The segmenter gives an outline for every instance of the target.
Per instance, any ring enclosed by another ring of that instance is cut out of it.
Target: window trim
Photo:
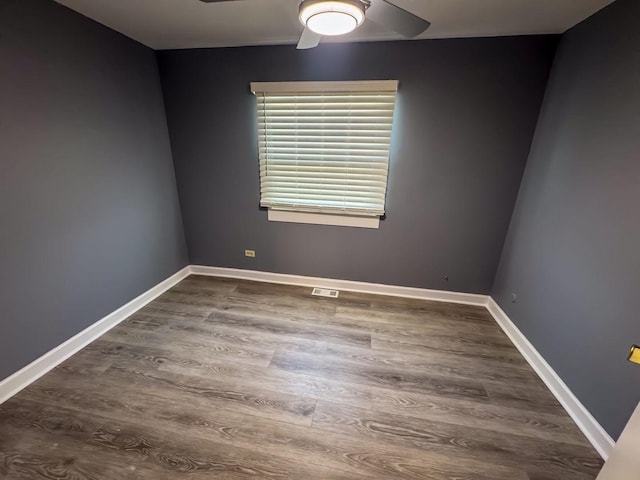
[[[268,220],[277,222],[340,226],[364,228],[375,229],[379,229],[380,220],[380,216],[368,216],[340,215],[287,210],[270,209],[268,211]]]

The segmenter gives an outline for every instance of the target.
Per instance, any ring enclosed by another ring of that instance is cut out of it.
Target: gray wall
[[[154,52],[49,0],[0,0],[0,379],[10,374],[183,267],[187,261],[157,66]]]
[[[310,51],[297,51],[293,46],[167,51],[158,53],[175,166],[191,263],[480,293],[489,293],[533,135],[557,37],[534,37],[323,45]],[[259,185],[254,96],[249,92],[249,83],[253,81],[392,79],[401,81],[393,139],[386,216],[378,230],[268,222],[266,211],[259,210]],[[258,251],[255,260],[243,257],[245,247]]]
[[[640,291],[640,29],[640,3],[636,0],[620,0],[573,29],[563,37],[553,69],[535,139],[492,295],[606,430],[616,439],[640,398],[640,368],[624,361],[631,343],[640,343],[640,322],[638,306]],[[511,293],[517,293],[517,303],[511,303]]]

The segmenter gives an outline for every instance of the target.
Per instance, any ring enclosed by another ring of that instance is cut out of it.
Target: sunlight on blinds
[[[261,196],[260,205],[274,209],[365,216],[379,216],[384,214],[392,126],[397,86],[397,81],[372,81],[368,82],[314,82],[252,83],[251,87],[257,98],[257,107]]]

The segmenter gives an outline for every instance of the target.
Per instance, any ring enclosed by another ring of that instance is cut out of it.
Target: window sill
[[[268,209],[268,221],[296,223],[356,227],[362,228],[379,229],[380,217],[365,217],[341,215],[335,215],[319,213],[298,212],[290,211],[276,210]]]

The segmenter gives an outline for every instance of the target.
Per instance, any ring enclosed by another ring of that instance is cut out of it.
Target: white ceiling
[[[297,43],[302,27],[297,19],[297,8],[300,0],[241,0],[208,4],[195,0],[55,0],[62,4],[155,49],[172,49]],[[562,33],[614,0],[392,0],[392,3],[432,22],[431,26],[420,38],[445,38]],[[389,32],[370,22],[347,36],[337,37],[337,41],[366,41],[403,39],[399,35]]]

